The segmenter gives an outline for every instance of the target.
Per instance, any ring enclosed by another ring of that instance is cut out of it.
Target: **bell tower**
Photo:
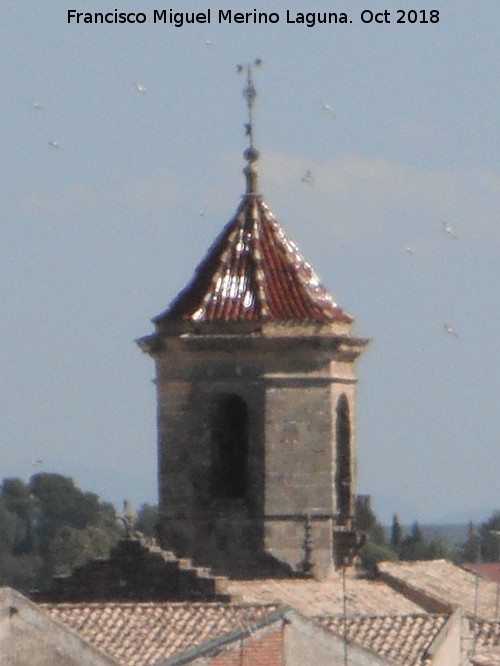
[[[353,364],[368,341],[351,334],[352,318],[338,306],[268,208],[257,188],[258,153],[253,144],[252,111],[255,93],[249,66],[245,91],[249,112],[247,131],[251,143],[245,152],[246,191],[235,213],[198,266],[192,279],[164,313],[154,318],[155,332],[137,342],[156,363],[160,537],[162,546],[222,574],[237,577],[308,575],[323,578],[355,550],[356,536],[353,520],[355,487],[355,378]]]

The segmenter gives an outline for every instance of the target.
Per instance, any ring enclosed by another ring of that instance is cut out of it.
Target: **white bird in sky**
[[[451,326],[445,323],[444,325],[444,329],[446,333],[455,337],[456,338],[458,338],[458,334],[456,332]]]
[[[39,458],[34,458],[32,461],[32,465],[35,466],[39,466],[43,464],[43,459]]]
[[[443,233],[447,234],[451,237],[458,240],[458,236],[454,231],[449,222],[443,221],[443,225],[442,229]]]
[[[323,102],[322,105],[323,109],[329,113],[330,113],[333,118],[336,119],[336,116],[331,104],[327,103],[328,102]]]
[[[36,110],[43,110],[43,108],[37,101],[33,101],[31,104],[32,108]]]
[[[314,177],[311,171],[307,170],[305,174],[301,179],[301,182],[303,182],[311,186],[315,185],[314,184]]]
[[[58,141],[53,139],[49,141],[49,145],[54,148],[59,148],[61,147]]]
[[[405,248],[405,251],[410,254],[415,254],[415,250],[409,246]]]
[[[146,92],[146,88],[142,83],[133,81],[132,84],[138,92]]]

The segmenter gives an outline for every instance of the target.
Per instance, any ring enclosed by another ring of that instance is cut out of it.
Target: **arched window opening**
[[[335,485],[339,518],[341,522],[350,518],[352,513],[352,488],[351,453],[351,430],[349,408],[347,397],[343,394],[338,400],[336,412],[336,462]]]
[[[244,498],[246,494],[248,445],[248,410],[245,401],[237,395],[227,395],[222,397],[215,403],[211,424],[211,451],[212,493],[213,497],[219,499]]]

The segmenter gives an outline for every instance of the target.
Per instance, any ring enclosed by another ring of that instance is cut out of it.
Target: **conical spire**
[[[175,320],[194,321],[243,321],[269,319],[284,321],[338,321],[351,322],[352,318],[340,308],[320,282],[312,267],[304,258],[295,243],[289,239],[261,197],[246,195],[233,219],[227,224],[198,267],[192,280],[173,302],[168,310],[156,319],[156,323]]]
[[[191,281],[166,311],[154,320],[157,325],[171,321],[191,321],[195,322],[272,320],[281,321],[336,321],[351,322],[352,318],[341,309],[322,285],[310,264],[304,259],[295,243],[289,239],[258,193],[257,183],[259,154],[254,145],[253,113],[256,95],[252,74],[254,65],[260,65],[262,61],[258,59],[251,64],[237,66],[237,72],[246,72],[246,85],[243,92],[247,102],[248,122],[244,125],[250,142],[244,154],[247,163],[243,171],[246,179],[246,192],[236,213],[220,234],[197,269]]]

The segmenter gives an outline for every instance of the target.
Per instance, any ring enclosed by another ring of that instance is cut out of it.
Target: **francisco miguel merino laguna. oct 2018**
[[[213,22],[232,24],[275,24],[281,22],[304,25],[308,27],[313,27],[317,24],[326,24],[347,23],[351,22],[346,12],[299,12],[288,10],[284,13],[256,11],[241,12],[230,9],[223,9],[213,10],[209,9],[199,12],[184,12],[171,9],[154,9],[151,15],[142,12],[124,12],[117,9],[109,12],[81,12],[74,9],[67,10],[67,23],[104,24],[134,23],[141,24],[148,22],[168,24],[178,28],[190,24],[204,24]]]

